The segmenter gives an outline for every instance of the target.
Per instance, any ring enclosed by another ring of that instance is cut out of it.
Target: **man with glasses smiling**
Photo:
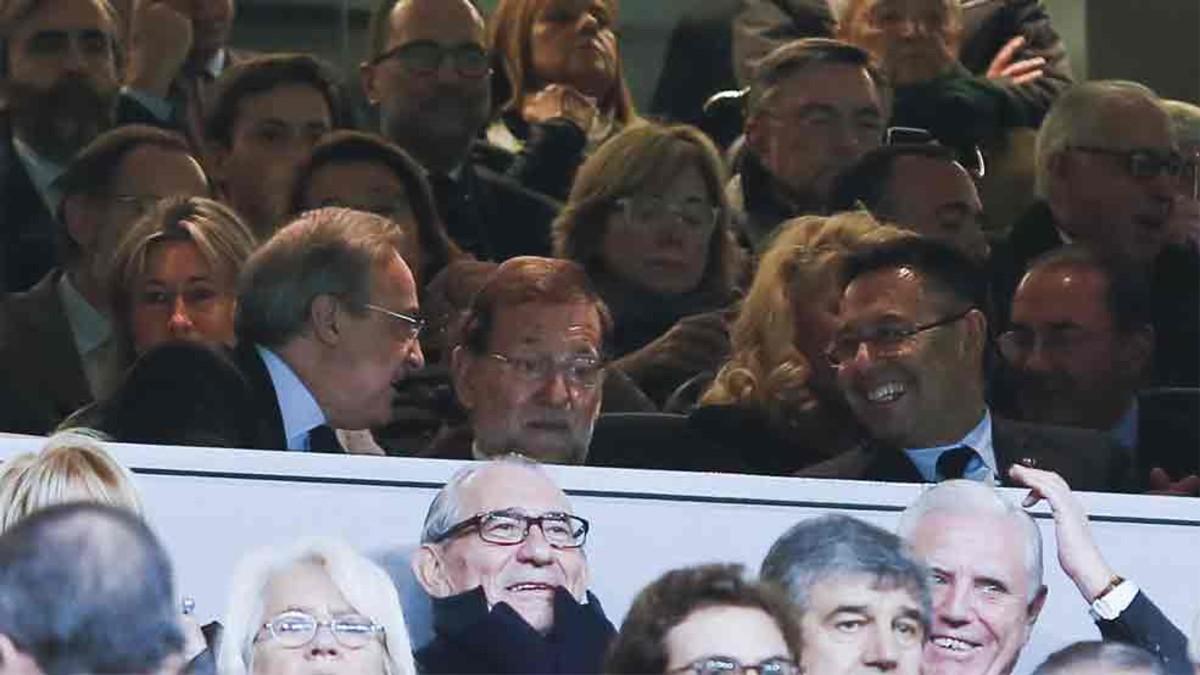
[[[1058,472],[1081,490],[1127,489],[1130,485],[1128,455],[1099,432],[1017,423],[993,417],[984,398],[983,356],[988,334],[982,307],[983,286],[979,268],[961,252],[945,244],[914,236],[868,247],[848,257],[844,269],[839,325],[827,353],[848,403],[873,440],[866,446],[800,472],[807,476],[910,482],[933,482],[964,477],[994,484],[1005,481],[1009,464],[1033,464]]]
[[[379,109],[381,134],[411,154],[428,172],[438,210],[452,239],[479,259],[499,261],[522,254],[542,255],[549,252],[549,227],[558,210],[553,201],[504,179],[484,166],[476,141],[491,112],[491,71],[484,45],[484,20],[476,8],[467,0],[382,0],[371,17],[369,58],[359,67],[367,100]]]
[[[422,673],[598,673],[614,630],[595,597],[587,591],[588,571],[584,550],[590,523],[574,514],[565,495],[533,460],[507,454],[485,463],[474,463],[454,475],[436,496],[425,519],[420,546],[411,560],[414,576],[433,600],[434,639],[415,653]]]

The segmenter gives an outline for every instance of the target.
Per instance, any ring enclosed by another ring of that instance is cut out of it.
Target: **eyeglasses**
[[[692,672],[696,675],[745,675],[751,673],[755,675],[798,675],[800,671],[799,667],[793,660],[777,657],[764,660],[756,664],[743,664],[736,659],[725,656],[707,656],[680,667],[666,671],[672,673]]]
[[[410,342],[417,339],[426,324],[425,319],[387,309],[383,307],[372,304],[365,304],[365,309],[386,315],[398,321],[397,336],[398,340],[404,342]]]
[[[475,528],[482,541],[499,545],[516,545],[525,541],[532,526],[537,524],[550,546],[560,549],[572,549],[583,547],[590,527],[588,521],[577,516],[559,512],[544,513],[540,516],[531,516],[512,510],[507,509],[482,513],[455,524],[442,534],[433,539],[431,543],[440,543]]]
[[[616,204],[621,208],[627,225],[633,227],[660,228],[676,219],[689,232],[707,236],[715,229],[721,209],[700,201],[687,201],[680,203],[673,203],[656,196],[636,196],[617,199]]]
[[[1121,150],[1091,146],[1068,146],[1071,150],[1108,156],[1116,158],[1122,162],[1126,171],[1134,178],[1143,179],[1153,178],[1163,174],[1172,177],[1178,177],[1184,173],[1187,162],[1179,153],[1172,151],[1163,151],[1143,149]]]
[[[557,358],[551,356],[527,357],[491,352],[486,357],[495,360],[511,370],[519,378],[529,384],[540,383],[551,377],[561,374],[569,385],[586,388],[592,388],[598,385],[604,372],[604,363],[599,357],[578,355]]]
[[[468,43],[446,48],[434,41],[414,41],[396,47],[379,55],[372,60],[373,65],[389,59],[395,59],[412,72],[419,75],[431,75],[437,72],[446,58],[450,59],[456,72],[463,78],[476,79],[486,76],[491,72],[488,54],[480,45]]]
[[[836,336],[826,351],[826,358],[832,366],[839,366],[851,361],[857,356],[861,344],[867,344],[877,357],[893,357],[899,354],[913,338],[923,332],[935,329],[955,322],[966,316],[974,308],[968,308],[961,312],[930,323],[913,325],[899,324],[884,324],[860,330],[854,333]]]
[[[1052,357],[1061,357],[1071,352],[1093,336],[1076,327],[1062,327],[1048,330],[1040,333],[1020,328],[1007,331],[996,338],[996,344],[1001,355],[1009,362],[1019,361],[1026,358],[1040,345],[1043,354]]]
[[[295,610],[291,610],[279,614],[261,626],[277,643],[288,648],[298,648],[309,644],[315,637],[318,630],[322,627],[328,627],[338,643],[350,649],[359,649],[370,643],[376,636],[384,634],[384,628],[368,618],[357,614],[346,615],[329,621],[319,621],[309,613]]]

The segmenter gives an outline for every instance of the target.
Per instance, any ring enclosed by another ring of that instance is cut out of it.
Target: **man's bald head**
[[[392,40],[393,36],[415,20],[419,22],[428,20],[456,22],[466,22],[476,25],[482,37],[485,27],[484,16],[470,0],[381,0],[373,13],[370,26],[370,39],[368,60],[373,59],[394,46],[403,42],[403,34]]]

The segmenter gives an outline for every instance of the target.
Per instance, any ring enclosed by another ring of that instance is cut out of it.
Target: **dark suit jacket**
[[[248,412],[250,416],[251,438],[247,439],[249,447],[261,449],[286,450],[287,445],[282,416],[275,390],[266,366],[253,345],[239,345],[234,351],[234,359],[236,364],[248,383],[252,409]]]
[[[29,291],[6,296],[0,304],[0,391],[0,430],[33,434],[47,434],[64,418],[93,399],[64,309],[59,299],[57,285],[62,273],[56,271],[47,275]]]
[[[1139,592],[1127,609],[1112,621],[1096,621],[1103,639],[1129,643],[1153,653],[1162,660],[1169,675],[1194,675],[1188,654],[1188,641],[1186,636],[1165,617],[1153,602],[1143,593]]]
[[[1036,467],[1059,473],[1073,489],[1087,491],[1128,491],[1138,488],[1131,476],[1130,460],[1127,454],[1105,435],[1094,431],[1017,422],[992,416],[993,446],[1002,484],[1008,485],[1007,470],[1013,463],[1032,459]],[[925,482],[914,465],[902,451],[873,444],[860,450],[855,450],[800,471],[797,475],[816,478],[858,479],[889,482]]]
[[[56,264],[55,237],[59,225],[34,185],[14,147],[9,119],[7,113],[0,113],[0,266],[5,292],[25,291],[45,276]]]
[[[1050,18],[1040,0],[963,0],[964,33],[960,61],[972,73],[983,75],[996,54],[1008,40],[1019,35],[1026,37],[1027,45],[1017,54],[1017,60],[1040,56],[1046,59],[1045,76],[1030,84],[1006,87],[1022,104],[1024,116],[1036,125],[1059,93],[1067,88],[1072,80],[1065,46],[1051,24]],[[743,7],[734,24],[733,51],[737,73],[743,83],[747,82],[751,65],[774,48],[788,41],[804,37],[832,36],[834,22],[827,0],[743,0]]]

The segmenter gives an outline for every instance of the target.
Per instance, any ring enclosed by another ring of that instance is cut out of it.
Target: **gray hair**
[[[1042,553],[1042,541],[1039,528],[1027,512],[1007,500],[992,486],[972,480],[958,479],[941,482],[928,489],[901,514],[897,532],[901,538],[911,543],[913,534],[923,518],[930,513],[947,513],[959,515],[990,515],[1010,518],[1021,526],[1026,536],[1024,555],[1028,581],[1027,601],[1032,601],[1041,590],[1043,574]]]
[[[1105,673],[1139,671],[1147,675],[1166,675],[1166,669],[1163,663],[1158,657],[1143,649],[1126,643],[1102,641],[1079,641],[1053,653],[1034,671],[1032,675],[1067,675],[1071,673]]]
[[[1074,144],[1089,144],[1104,145],[1111,142],[1110,117],[1117,106],[1140,102],[1145,102],[1162,107],[1159,99],[1153,90],[1139,83],[1119,80],[1099,80],[1076,84],[1058,97],[1048,112],[1037,134],[1035,150],[1035,187],[1037,195],[1044,199],[1049,198],[1049,165],[1052,158]]]
[[[319,295],[331,295],[346,303],[351,312],[365,313],[365,305],[370,302],[372,275],[378,265],[397,254],[404,232],[389,220],[377,215],[344,208],[328,207],[303,213],[275,234],[248,260],[239,280],[239,294],[236,318],[236,332],[240,342],[275,347],[281,346],[307,329],[311,304]]]
[[[1200,146],[1200,107],[1191,103],[1175,100],[1164,100],[1162,104],[1170,119],[1173,133],[1177,142],[1194,146]]]
[[[432,543],[443,535],[457,523],[473,514],[465,514],[461,512],[461,491],[466,482],[479,473],[499,465],[509,465],[525,468],[542,476],[548,478],[540,464],[536,461],[520,454],[509,453],[492,457],[485,461],[473,462],[459,470],[454,474],[437,494],[431,504],[425,518],[420,541],[424,544]]]
[[[841,514],[832,514],[800,521],[774,542],[763,561],[760,570],[760,577],[785,589],[802,616],[808,609],[809,596],[815,586],[829,579],[859,576],[867,576],[888,587],[906,589],[917,601],[921,611],[921,620],[927,633],[932,612],[928,570],[909,550],[906,544],[898,536],[871,524]]]
[[[217,671],[223,675],[247,675],[252,672],[255,639],[264,621],[264,594],[272,579],[298,565],[312,563],[322,567],[334,585],[354,609],[383,627],[384,675],[416,675],[411,644],[397,590],[385,571],[342,541],[328,538],[305,538],[284,546],[266,547],[250,553],[240,561],[233,577],[230,596],[224,621],[224,630],[217,656]]]

